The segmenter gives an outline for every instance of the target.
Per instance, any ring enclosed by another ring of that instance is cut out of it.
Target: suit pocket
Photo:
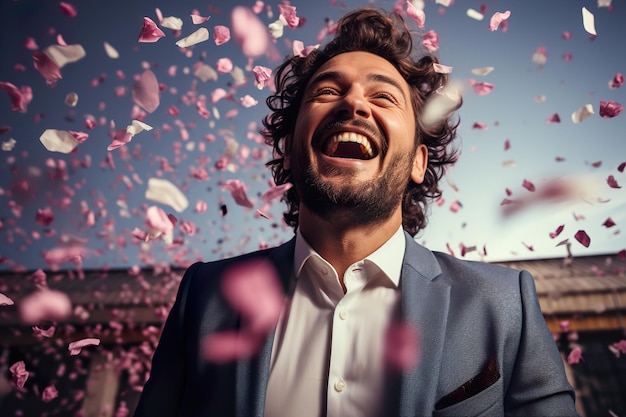
[[[438,409],[433,412],[433,417],[472,416],[480,416],[484,417],[491,416],[504,416],[502,386],[502,380],[500,377],[495,383],[475,395],[450,406],[444,408]]]

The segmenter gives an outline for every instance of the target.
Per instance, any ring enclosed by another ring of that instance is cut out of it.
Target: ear
[[[290,170],[291,164],[291,143],[292,137],[291,135],[287,135],[284,139],[283,145],[284,149],[284,161],[283,168],[286,170]]]
[[[412,165],[411,176],[411,180],[417,184],[419,184],[423,182],[425,174],[428,164],[428,149],[425,144],[421,144],[417,147],[414,160]]]

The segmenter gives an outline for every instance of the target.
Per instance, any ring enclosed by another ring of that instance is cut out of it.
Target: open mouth
[[[372,159],[377,156],[377,151],[375,147],[373,147],[368,138],[360,134],[353,132],[342,132],[329,137],[322,148],[322,152],[329,157],[344,158],[367,160]]]

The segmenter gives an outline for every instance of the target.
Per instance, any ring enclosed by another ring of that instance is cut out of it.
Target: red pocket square
[[[435,405],[435,409],[438,410],[454,405],[479,393],[495,383],[500,378],[500,374],[495,356],[491,355],[489,358],[485,367],[479,374],[469,380],[449,394],[440,399]]]

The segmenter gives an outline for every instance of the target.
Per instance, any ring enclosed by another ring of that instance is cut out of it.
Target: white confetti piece
[[[449,7],[452,1],[450,0],[435,0],[436,5],[437,4],[440,4],[444,6],[445,7]]]
[[[194,75],[204,82],[206,82],[210,80],[214,81],[218,81],[218,72],[208,65],[204,64],[198,67],[194,72]]]
[[[103,44],[106,53],[109,58],[114,59],[118,59],[119,57],[119,53],[112,45],[105,41]]]
[[[66,64],[71,63],[78,61],[86,56],[86,53],[84,49],[81,45],[76,44],[74,45],[51,45],[43,51],[57,64],[59,68],[63,68]]]
[[[132,135],[135,135],[145,130],[145,131],[149,131],[153,129],[153,127],[146,124],[138,120],[132,120],[131,125],[127,126],[126,131]]]
[[[182,48],[191,46],[209,40],[209,31],[205,28],[200,28],[188,36],[181,39],[176,42],[176,45]]]
[[[79,143],[68,131],[52,129],[46,129],[39,139],[47,150],[67,154],[73,151]]]
[[[471,70],[472,74],[484,76],[487,75],[492,72],[495,68],[493,67],[482,67],[480,68],[476,68]]]
[[[169,181],[165,179],[157,178],[150,178],[148,181],[148,187],[145,194],[145,198],[149,200],[170,206],[179,213],[184,211],[188,207],[189,202],[186,196],[181,192],[179,188]]]
[[[181,30],[183,26],[183,20],[177,17],[171,16],[167,17],[166,17],[160,22],[161,26],[172,30]]]
[[[469,17],[473,19],[478,21],[482,21],[484,19],[484,15],[478,11],[470,8],[471,9],[467,9],[466,14]]]
[[[72,92],[67,94],[65,99],[64,102],[67,106],[71,107],[75,107],[76,106],[78,101],[78,97],[77,93]]]
[[[596,35],[595,23],[595,19],[593,14],[586,8],[582,6],[582,10],[583,26],[585,30],[585,31],[593,35]]]
[[[453,67],[435,63],[433,63],[433,68],[437,73],[448,74],[452,72],[453,68]]]
[[[444,118],[448,116],[451,111],[457,106],[461,99],[462,85],[458,82],[450,82],[438,93],[431,96],[426,103],[423,113],[423,122],[425,126],[434,126],[441,122]]]
[[[594,112],[592,104],[586,104],[586,105],[582,107],[576,111],[572,114],[572,119],[573,123],[577,124],[583,121],[589,117],[594,114]]]

